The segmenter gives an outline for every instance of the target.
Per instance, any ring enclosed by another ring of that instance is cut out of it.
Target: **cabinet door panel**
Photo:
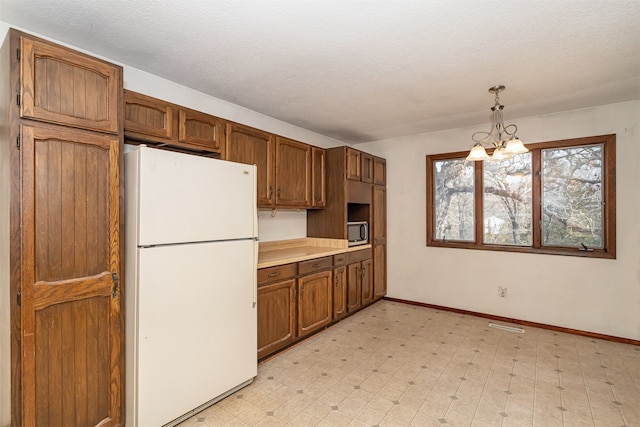
[[[371,229],[372,237],[371,241],[374,245],[379,244],[386,244],[386,187],[373,186],[373,207],[372,230]]]
[[[295,298],[296,280],[292,279],[285,281],[264,286],[258,288],[258,301],[257,305],[258,327],[258,359],[268,355],[294,341],[296,337],[295,324]]]
[[[122,68],[78,52],[38,39],[28,37],[23,35],[20,39],[21,86],[20,91],[20,113],[21,117],[116,134],[119,130],[119,121],[122,81]]]
[[[378,157],[374,157],[373,174],[373,183],[376,185],[382,185],[382,186],[386,185],[386,160]]]
[[[274,203],[274,145],[273,136],[266,132],[233,123],[227,123],[226,148],[226,159],[230,161],[248,164],[255,164],[257,168],[257,203],[259,207],[271,207]]]
[[[386,245],[376,245],[374,249],[374,280],[374,298],[379,299],[386,295],[387,290],[386,271]]]
[[[372,183],[373,181],[374,168],[373,157],[372,155],[365,153],[361,153],[361,181],[367,183]]]
[[[199,112],[181,108],[179,111],[179,132],[178,141],[181,143],[204,147],[212,151],[220,152],[224,150],[224,124],[222,119]]]
[[[120,290],[117,278],[120,269],[119,252],[119,141],[116,136],[100,135],[62,129],[49,129],[22,125],[22,260],[22,359],[23,425],[118,425],[120,416],[121,360]]]
[[[346,148],[346,179],[361,181],[361,155],[360,151],[350,148]]]
[[[276,137],[276,175],[275,179],[276,185],[276,205],[288,207],[311,207],[311,148],[309,145],[279,137]]]
[[[374,298],[377,299],[381,298],[386,294],[387,288],[386,272],[387,268],[386,259],[386,191],[385,187],[374,185],[373,192],[373,209],[372,232],[374,266],[373,276],[374,288]]]
[[[332,318],[332,275],[330,270],[301,277],[298,280],[298,336],[301,337],[310,333],[328,324]]]
[[[333,282],[334,282],[333,293],[333,319],[336,320],[347,314],[347,273],[346,266],[340,266],[342,267],[335,268],[333,272],[334,277]]]
[[[350,264],[347,267],[347,310],[349,313],[358,309],[361,305],[361,262]]]
[[[362,261],[361,272],[361,277],[362,301],[362,305],[368,304],[373,301],[373,269],[372,271],[373,264],[372,259],[367,259],[369,260]]]
[[[326,206],[326,154],[325,150],[316,147],[312,147],[312,188],[313,192],[312,197],[312,207],[318,208]]]
[[[132,132],[169,140],[173,137],[173,119],[174,109],[170,104],[154,98],[149,97],[129,91],[125,91],[124,124],[126,135]]]

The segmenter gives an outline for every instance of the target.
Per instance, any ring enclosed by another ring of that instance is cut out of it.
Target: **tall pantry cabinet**
[[[122,425],[122,394],[124,355],[120,279],[123,275],[119,242],[122,224],[122,177],[119,171],[122,163],[122,68],[106,62],[11,29],[9,39],[2,46],[3,69],[9,73],[9,105],[3,108],[2,152],[9,155],[9,177],[0,181],[1,207],[9,206],[9,248],[0,249],[3,259],[8,254],[11,346],[11,423],[15,426],[93,425],[110,426]]]

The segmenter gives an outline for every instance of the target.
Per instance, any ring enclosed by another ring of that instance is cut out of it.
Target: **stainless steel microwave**
[[[353,246],[367,244],[369,239],[369,226],[367,222],[348,222],[347,225],[348,245]]]

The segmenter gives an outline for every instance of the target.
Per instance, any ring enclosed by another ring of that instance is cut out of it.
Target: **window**
[[[427,156],[427,245],[432,246],[556,254],[608,258],[615,258],[615,134],[527,145],[531,152],[517,155],[505,161],[465,162],[467,151]]]

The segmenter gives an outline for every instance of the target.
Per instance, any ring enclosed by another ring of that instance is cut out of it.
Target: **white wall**
[[[426,247],[426,198],[425,155],[430,154],[467,150],[472,146],[470,136],[474,131],[485,130],[485,125],[471,128],[456,129],[358,145],[358,148],[386,158],[388,169],[388,296],[542,323],[632,339],[640,339],[640,100],[548,115],[509,120],[518,125],[520,138],[529,143],[615,133],[617,138],[617,260],[590,259],[578,257]],[[509,298],[498,298],[498,285],[508,287]]]
[[[165,100],[226,119],[257,128],[323,148],[345,145],[340,141],[315,133],[248,109],[208,95],[110,59],[102,58],[123,66],[124,71],[124,88]],[[264,241],[271,240],[279,240],[306,236],[306,211],[298,212],[292,211],[281,215],[280,211],[275,218],[260,216],[259,221],[260,239]],[[0,39],[4,39],[11,24],[0,21]],[[33,30],[12,26],[15,28],[46,39],[51,39]],[[283,221],[282,218],[289,218],[293,221]],[[267,234],[263,236],[262,229],[265,229]],[[87,52],[98,57],[95,53]]]

